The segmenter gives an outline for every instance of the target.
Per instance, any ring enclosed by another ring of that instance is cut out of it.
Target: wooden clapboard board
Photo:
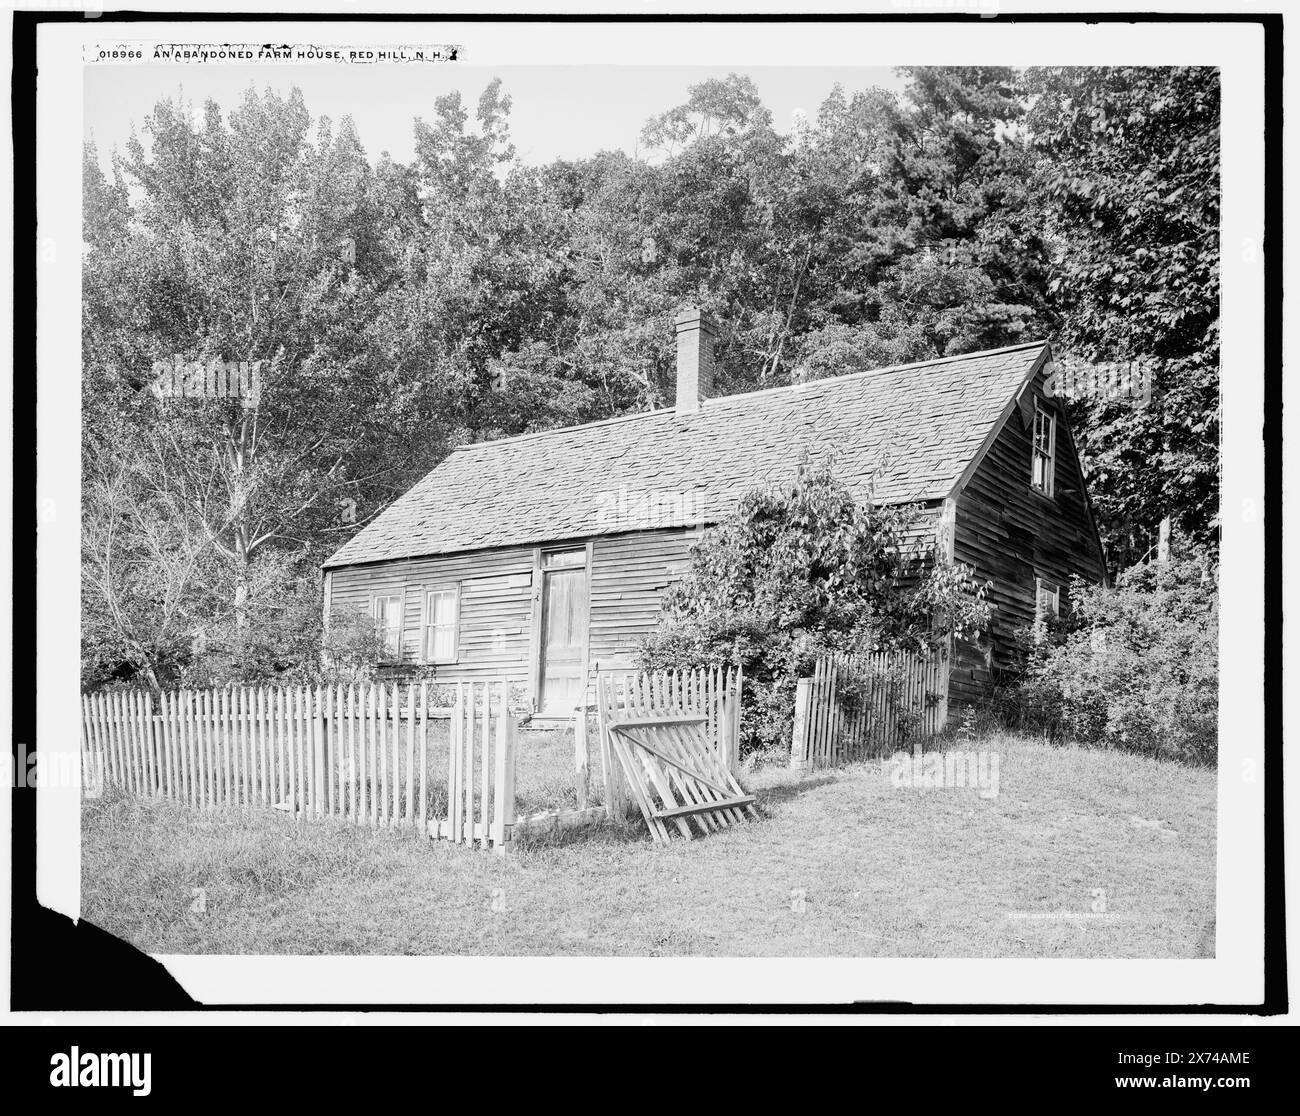
[[[707,718],[693,715],[632,716],[624,715],[606,724],[622,770],[654,841],[667,842],[674,829],[684,838],[712,833],[757,815],[753,797],[747,794],[720,760],[707,735]]]

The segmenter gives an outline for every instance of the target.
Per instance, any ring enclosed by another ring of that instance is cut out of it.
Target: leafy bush
[[[1137,566],[1123,573],[1112,590],[1075,581],[1070,590],[1075,609],[1069,623],[1031,655],[1022,680],[1008,697],[1007,712],[1022,725],[1057,736],[1196,763],[1214,763],[1217,755],[1218,674],[1218,616],[1217,567],[1206,557],[1196,555],[1169,562]]]
[[[811,675],[816,659],[830,652],[855,653],[879,649],[924,650],[944,644],[952,633],[965,638],[985,628],[989,617],[983,591],[965,567],[932,565],[933,545],[917,542],[917,509],[861,503],[825,467],[806,471],[791,486],[760,488],[745,495],[730,518],[705,532],[694,550],[689,574],[666,592],[660,627],[641,643],[642,667],[657,670],[741,664],[746,675],[742,748],[781,752],[789,745],[796,679]]]
[[[348,684],[374,681],[378,672],[378,665],[385,652],[385,635],[377,629],[374,619],[367,613],[356,609],[332,615],[329,629],[321,633],[320,673],[325,684]]]
[[[158,679],[163,686],[219,687],[227,685],[289,685],[326,686],[374,681],[379,675],[378,667],[385,641],[368,612],[357,610],[339,612],[333,617],[328,631],[323,628],[320,592],[313,578],[283,578],[277,596],[251,612],[243,625],[230,613],[202,627],[170,675]]]

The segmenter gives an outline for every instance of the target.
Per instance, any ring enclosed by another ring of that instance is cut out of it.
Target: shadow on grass
[[[640,817],[620,822],[600,821],[558,829],[540,830],[519,836],[510,842],[509,849],[526,853],[582,845],[630,845],[648,841],[648,833]]]
[[[839,781],[840,775],[831,771],[817,776],[809,776],[792,781],[757,788],[752,792],[756,798],[760,809],[766,806],[791,801],[808,792]]]

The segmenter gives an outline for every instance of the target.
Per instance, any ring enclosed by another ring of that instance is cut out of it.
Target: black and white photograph
[[[1257,20],[1047,22],[997,4],[877,5],[885,20],[736,15],[419,19],[81,16],[36,26],[36,644],[13,647],[37,685],[30,769],[40,768],[34,875],[39,903],[156,969],[192,1005],[669,1004],[1261,1005],[1265,1000],[1265,801],[1280,844],[1280,706],[1265,765],[1265,705],[1281,701],[1280,664],[1266,666],[1266,625],[1281,622],[1279,501],[1265,508],[1266,395],[1281,403],[1281,305],[1265,330],[1266,269],[1282,229],[1265,225],[1265,27]]]

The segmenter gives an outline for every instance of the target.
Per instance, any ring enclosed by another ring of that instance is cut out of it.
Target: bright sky
[[[435,97],[457,88],[472,111],[484,86],[498,75],[513,102],[509,126],[522,161],[541,165],[556,158],[580,158],[608,148],[635,152],[641,127],[649,117],[684,102],[690,85],[734,71],[751,75],[779,130],[788,131],[796,108],[813,115],[837,81],[849,92],[877,85],[900,92],[904,83],[891,69],[832,67],[730,67],[528,66],[476,67],[457,64],[440,66],[395,65],[359,68],[330,65],[195,66],[179,72],[176,66],[90,66],[84,70],[84,120],[86,137],[94,139],[106,164],[110,150],[119,149],[158,99],[182,95],[199,109],[211,97],[228,113],[250,84],[285,91],[297,84],[313,117],[325,115],[336,121],[350,114],[371,160],[386,150],[398,161],[408,162],[413,156],[412,120],[418,116],[431,117]]]

